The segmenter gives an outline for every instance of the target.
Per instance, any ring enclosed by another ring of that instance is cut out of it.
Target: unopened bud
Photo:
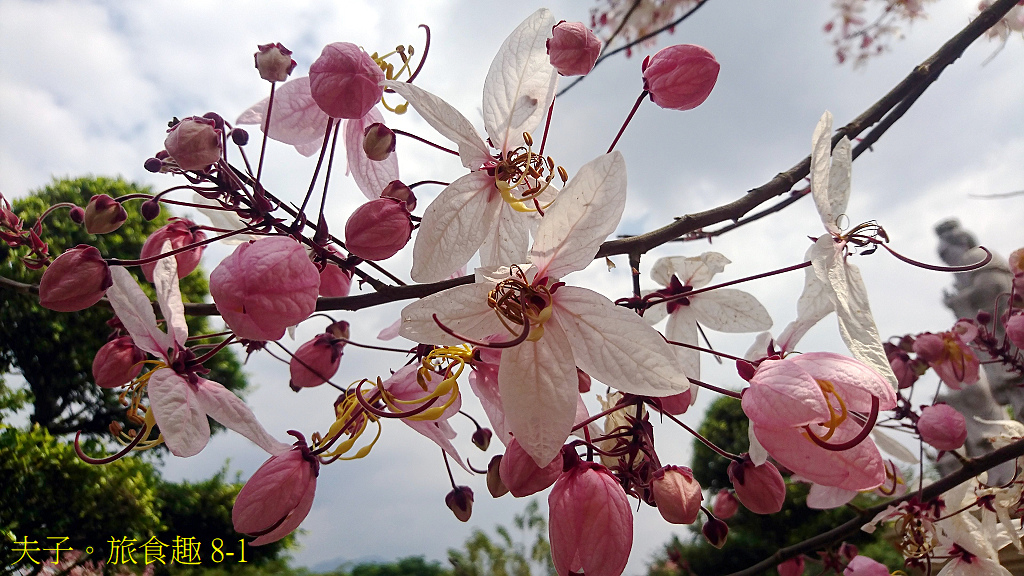
[[[248,143],[249,137],[248,133],[245,129],[241,128],[235,128],[230,131],[230,136],[233,143],[239,146],[244,146]]]
[[[522,497],[534,494],[547,488],[553,484],[563,472],[563,457],[557,456],[542,468],[521,446],[514,437],[507,447],[504,455],[501,460],[499,472],[503,483],[516,498]]]
[[[729,530],[727,524],[723,521],[713,516],[709,516],[702,526],[701,531],[703,535],[709,543],[716,548],[721,549],[724,545],[727,539]]]
[[[153,157],[146,160],[144,164],[144,168],[148,171],[152,173],[159,173],[163,166],[163,162],[158,158]]]
[[[796,556],[798,557],[791,558],[783,562],[777,566],[777,571],[780,576],[800,576],[804,573],[805,563],[803,556]]]
[[[73,312],[85,309],[97,303],[112,284],[111,272],[98,249],[87,245],[79,245],[66,251],[54,260],[45,271],[39,283],[39,293],[40,303],[43,307],[60,312]]]
[[[411,189],[398,179],[388,184],[382,192],[381,197],[393,198],[400,201],[404,202],[408,211],[411,212],[415,210],[417,200],[415,195]]]
[[[216,127],[216,123],[213,119],[190,117],[182,120],[170,129],[164,144],[166,150],[182,170],[202,170],[221,159],[221,132]]]
[[[366,203],[355,210],[346,223],[345,231],[346,247],[351,253],[360,258],[371,261],[384,260],[393,256],[406,245],[411,237],[412,225],[409,213],[402,202],[391,198],[380,198]]]
[[[489,492],[493,498],[498,498],[509,492],[508,488],[504,484],[500,475],[500,463],[502,459],[502,455],[496,455],[490,461],[487,468],[486,479],[486,484]]]
[[[270,82],[284,82],[296,66],[296,62],[291,57],[292,52],[279,43],[270,44],[258,45],[258,50],[254,55],[256,69],[259,71],[261,78]]]
[[[366,127],[364,132],[363,149],[368,158],[375,161],[382,161],[386,159],[395,151],[396,145],[395,133],[382,123],[374,123]]]
[[[324,47],[321,54],[309,69],[310,92],[313,99],[321,110],[332,118],[359,119],[368,113],[370,109],[380,101],[384,90],[382,83],[386,79],[383,71],[369,55],[355,44],[345,42],[331,43]]]
[[[666,521],[675,524],[693,524],[697,519],[703,497],[700,485],[694,478],[691,469],[684,467],[669,465],[654,472],[651,485],[654,499],[660,513]]]
[[[587,74],[592,70],[601,52],[601,42],[589,28],[580,22],[569,22],[561,21],[552,29],[552,37],[545,42],[551,65],[563,76],[574,76]]]
[[[446,495],[445,499],[445,503],[454,514],[459,521],[466,522],[470,519],[474,500],[473,492],[468,486],[458,486]]]
[[[662,108],[681,110],[689,110],[698,106],[707,99],[715,85],[719,72],[720,66],[711,52],[700,46],[683,44],[665,48],[646,59],[642,66],[645,89],[650,92],[651,99]]]
[[[967,437],[966,421],[964,416],[954,408],[946,404],[937,404],[924,408],[917,423],[917,427],[922,441],[940,450],[947,451],[958,449],[964,445]]]
[[[289,363],[291,379],[289,385],[296,392],[302,388],[315,387],[321,385],[334,376],[340,365],[344,343],[336,341],[331,333],[323,333],[299,347]]]
[[[117,230],[127,219],[127,213],[122,205],[106,194],[93,195],[84,211],[84,223],[87,231],[91,234],[105,234]]]
[[[203,118],[214,121],[214,127],[218,130],[223,130],[224,126],[224,120],[220,115],[215,112],[208,112],[203,115]]]
[[[151,221],[159,216],[161,210],[160,203],[155,200],[146,200],[140,207],[140,212],[143,218],[147,221]]]
[[[487,428],[478,428],[473,434],[471,438],[472,442],[482,451],[486,451],[488,448],[493,434],[491,430]]]
[[[80,206],[75,206],[70,209],[69,213],[69,217],[74,223],[79,224],[83,224],[85,216],[85,212]]]
[[[743,460],[731,462],[728,468],[728,475],[736,492],[736,496],[745,507],[756,514],[772,514],[778,512],[782,509],[786,495],[786,487],[785,482],[777,468],[770,462],[766,462],[759,466],[755,465],[748,455],[744,455]]]
[[[1020,350],[1024,350],[1024,314],[1017,314],[1008,318],[1005,323],[1005,332],[1008,339]]]
[[[717,493],[712,509],[714,515],[724,520],[732,517],[737,513],[739,506],[739,502],[728,489],[723,488]]]
[[[141,371],[143,362],[146,358],[145,353],[135,345],[131,337],[123,336],[109,341],[101,347],[95,356],[92,366],[92,372],[95,383],[102,388],[114,388],[132,381]]]

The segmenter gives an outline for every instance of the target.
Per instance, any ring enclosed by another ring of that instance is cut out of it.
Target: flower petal
[[[751,421],[779,427],[797,427],[829,419],[829,413],[824,395],[811,374],[788,360],[766,360],[759,367],[752,380],[750,386],[742,392],[742,407],[744,412]],[[763,438],[758,434],[758,438],[763,442]]]
[[[762,304],[752,295],[744,291],[733,289],[716,289],[716,290],[694,296],[690,305],[698,321],[709,328],[720,332],[735,333],[762,331],[770,329],[773,323],[769,314]]]
[[[490,424],[495,437],[505,446],[509,445],[512,437],[507,425],[498,383],[498,366],[487,363],[474,364],[474,368],[469,377],[469,382],[474,393],[480,402]]]
[[[830,233],[839,233],[840,229],[836,221],[837,213],[833,213],[829,187],[830,180],[831,158],[832,116],[830,112],[826,111],[817,124],[812,137],[812,149],[810,170],[811,190],[816,207],[823,224]]]
[[[696,257],[664,257],[657,260],[651,270],[651,278],[663,286],[668,286],[673,275],[677,276],[684,286],[688,285],[698,289],[707,285],[713,276],[723,271],[725,266],[732,262],[727,258],[718,252],[706,252]]]
[[[250,545],[257,546],[277,541],[294,531],[302,522],[308,514],[311,509],[315,495],[316,483],[315,476],[307,485],[298,504],[279,526],[270,532],[260,536],[251,542]]]
[[[160,358],[166,358],[168,349],[172,346],[172,339],[158,328],[152,303],[139,286],[136,280],[125,268],[111,265],[110,270],[113,283],[106,294],[116,315],[127,330],[138,347]]]
[[[689,307],[682,307],[669,315],[669,320],[665,328],[665,338],[674,341],[694,345],[698,344],[698,333],[697,326],[693,312]],[[686,375],[696,379],[700,379],[700,353],[696,350],[681,346],[670,345],[681,365]],[[697,389],[691,389],[691,395]]]
[[[835,306],[830,295],[831,289],[826,283],[819,279],[812,267],[807,267],[805,271],[805,282],[803,291],[797,303],[797,317],[780,334],[777,342],[780,349],[787,352],[794,351],[798,343],[806,333],[824,317],[835,310]],[[816,245],[812,245],[806,259],[810,260]]]
[[[857,495],[858,491],[825,486],[820,484],[812,484],[806,500],[808,508],[820,510],[831,509],[847,504]]]
[[[272,457],[262,464],[238,494],[232,509],[232,520],[235,531],[246,534],[252,534],[266,531],[288,516],[302,500],[311,481],[315,482],[313,467],[305,461],[301,451],[297,447],[277,457]]]
[[[209,423],[192,387],[184,378],[170,369],[160,369],[155,371],[148,381],[147,390],[153,415],[168,448],[174,456],[189,457],[199,453],[207,444],[210,434]]]
[[[523,133],[535,130],[545,116],[554,96],[558,76],[548,57],[546,43],[556,22],[548,9],[542,8],[527,18],[506,38],[491,64],[484,82],[483,97],[483,113],[485,128],[493,146],[504,152],[510,151],[524,144]]]
[[[496,221],[496,225],[491,227],[480,248],[481,267],[507,266],[512,264],[526,262],[529,246],[529,237],[531,222],[534,218],[527,214],[516,212],[507,202],[501,202],[501,207]]]
[[[557,280],[571,272],[586,268],[594,258],[602,242],[617,226],[625,205],[626,195],[626,165],[620,152],[616,151],[599,157],[584,165],[562,191],[541,220],[531,252],[531,261],[539,268],[537,278],[549,277]]]
[[[168,333],[172,335],[175,342],[180,346],[184,346],[188,335],[188,327],[186,322],[182,297],[179,286],[176,258],[172,257],[165,257],[157,261],[153,273],[153,279],[160,308],[168,329]],[[173,250],[169,239],[161,246],[160,253],[167,253]]]
[[[411,276],[415,281],[425,283],[443,280],[460,267],[468,262],[480,247],[491,230],[503,204],[495,186],[493,177],[484,172],[473,172],[458,179],[443,190],[425,211],[415,240]]]
[[[395,81],[387,81],[383,84],[406,99],[427,123],[434,128],[443,136],[456,143],[463,166],[471,170],[477,170],[486,162],[491,159],[490,151],[469,120],[447,102],[413,84]]]
[[[488,304],[488,296],[494,285],[487,283],[477,283],[455,287],[421,299],[405,307],[401,312],[402,324],[399,334],[413,341],[427,344],[446,345],[458,344],[462,342],[441,330],[433,319],[434,315],[456,333],[474,339],[482,339],[495,334],[509,334],[507,329],[503,326],[494,310]]]
[[[344,132],[348,169],[357,185],[367,198],[374,199],[379,198],[384,188],[393,181],[399,179],[399,169],[397,155],[393,151],[386,159],[379,161],[371,160],[366,154],[363,149],[364,132],[367,127],[375,123],[384,123],[384,118],[375,106],[364,116],[358,120],[349,120],[345,122]]]
[[[239,397],[219,383],[203,379],[199,379],[196,389],[196,397],[201,407],[207,415],[228,428],[247,438],[272,455],[278,454],[288,450],[290,446],[277,440],[267,432],[251,410]]]
[[[300,146],[317,151],[321,147],[329,118],[314,101],[310,92],[309,76],[293,79],[276,87],[274,97],[274,106],[271,119],[269,137],[283,143],[293,145],[304,155],[309,156],[312,152],[306,154]],[[261,131],[265,129],[266,115],[269,98],[260,101],[241,114],[235,124],[260,124]]]
[[[564,331],[553,317],[546,323],[543,337],[535,342],[528,341],[503,351],[498,374],[499,389],[508,428],[525,451],[543,468],[557,456],[570,432],[575,418],[578,393],[578,377],[572,349]]]
[[[609,386],[628,393],[651,396],[666,396],[681,393],[689,389],[689,382],[673,351],[661,335],[630,310],[616,306],[604,296],[585,288],[562,286],[556,292],[553,299],[554,309],[552,317],[556,317],[564,329],[571,346],[576,365],[594,378]]]
[[[880,410],[888,410],[896,407],[896,391],[874,370],[864,364],[846,356],[829,352],[812,352],[803,354],[791,355],[787,359],[809,373],[815,380],[831,382],[850,410],[866,412],[871,409],[872,397],[877,397],[880,401]]]
[[[885,479],[884,461],[875,445],[869,438],[850,449],[842,451],[831,451],[819,447],[804,436],[802,427],[776,428],[753,422],[758,440],[778,462],[808,480],[822,485],[858,491],[872,489],[882,484]],[[861,424],[852,419],[847,419],[836,431],[829,443],[839,443],[852,439],[860,430]]]

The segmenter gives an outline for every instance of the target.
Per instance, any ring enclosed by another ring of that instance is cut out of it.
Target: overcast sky
[[[0,0],[0,192],[17,198],[59,176],[120,175],[161,189],[183,181],[146,172],[142,162],[162,148],[167,119],[216,111],[229,120],[267,94],[267,86],[252,68],[252,54],[259,43],[281,42],[293,50],[302,76],[327,42],[348,41],[382,53],[401,43],[423,46],[418,24],[430,24],[434,39],[420,85],[450,101],[481,129],[481,88],[487,67],[506,35],[542,3],[439,0],[264,3],[239,1],[113,2]],[[617,233],[637,234],[668,223],[673,217],[723,204],[791,167],[809,153],[811,132],[823,110],[830,109],[839,127],[861,113],[970,20],[976,0],[946,0],[928,5],[930,19],[916,22],[891,52],[858,69],[837,65],[822,27],[831,16],[828,2],[809,0],[713,1],[658,44],[693,43],[710,48],[721,64],[719,82],[707,103],[691,112],[665,111],[646,101],[619,143],[628,165],[629,201]],[[955,215],[987,245],[1003,255],[1024,244],[1024,197],[982,201],[967,196],[1024,190],[1024,40],[1015,36],[995,59],[983,66],[998,44],[983,40],[974,45],[854,167],[851,223],[875,219],[887,230],[897,251],[922,260],[936,262],[934,223]],[[447,547],[460,545],[473,529],[509,523],[526,502],[488,497],[482,478],[456,477],[478,494],[471,522],[458,523],[443,504],[448,481],[435,446],[396,422],[388,422],[378,447],[364,460],[325,466],[295,559],[305,565],[370,557],[389,559],[416,554],[443,561]],[[632,58],[612,57],[558,102],[547,151],[571,173],[605,150],[641,89],[642,50]],[[954,317],[940,305],[949,276],[908,267],[881,253],[859,259],[882,336],[948,329]],[[713,243],[733,262],[721,279],[732,279],[800,262],[810,237],[823,233],[811,202],[805,201]],[[281,438],[287,429],[326,430],[334,396],[327,388],[290,392],[286,366],[258,354],[246,365],[252,388],[247,400],[267,427]],[[249,477],[266,455],[237,435],[219,434],[202,454],[186,460],[169,458],[163,473],[171,479],[202,480],[225,464]],[[300,200],[314,163],[280,144],[269,149],[264,184],[285,200]],[[456,178],[463,170],[456,159],[403,139],[398,151],[404,181]],[[801,272],[746,285],[771,311],[777,331],[793,318],[803,276]],[[667,525],[646,505],[636,516],[634,552],[627,573],[637,573],[673,532],[685,537],[687,530]],[[630,289],[627,261],[619,256],[611,273],[599,262],[570,280],[620,297]],[[337,382],[384,375],[402,360],[349,348]],[[352,321],[352,339],[372,343],[378,330],[397,318],[401,303],[336,317]],[[333,177],[329,211],[335,231],[364,199],[353,182]],[[659,428],[659,452],[666,463],[689,464],[690,438],[664,426]],[[801,349],[845,351],[832,316],[823,320],[803,341]],[[557,19],[589,21],[590,1],[566,0],[547,3]],[[454,420],[461,452],[480,468],[497,452],[497,442],[485,456],[470,445],[468,422]],[[659,255],[699,255],[706,243],[663,246],[642,259],[644,273]],[[724,387],[741,386],[734,372],[705,360],[705,379]],[[752,337],[710,334],[713,343],[727,352],[742,354]],[[391,123],[441,142],[441,138],[412,113]],[[411,248],[386,263],[400,276],[408,277]],[[217,245],[206,252],[207,271],[231,249]],[[313,320],[300,330],[294,348],[324,327]],[[421,188],[421,207],[439,191]],[[468,397],[467,408],[483,416]],[[685,419],[700,422],[698,410]]]

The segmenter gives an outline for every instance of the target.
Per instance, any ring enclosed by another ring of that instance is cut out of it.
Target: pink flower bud
[[[309,317],[315,309],[320,279],[319,273],[300,244],[290,238],[277,236],[265,238],[239,245],[234,252],[222,261],[210,276],[210,292],[218,310],[230,328],[239,338],[258,341],[277,340],[283,336],[287,327],[295,325]]]
[[[352,278],[352,273],[333,263],[327,263],[324,268],[320,273],[320,295],[327,297],[344,297],[349,296]]]
[[[448,493],[445,498],[445,503],[454,514],[459,521],[466,522],[471,518],[474,497],[473,491],[467,486],[458,486]]]
[[[963,446],[967,437],[967,433],[965,417],[955,409],[945,404],[937,404],[923,409],[917,424],[919,434],[924,442],[940,450],[946,451],[958,449]]]
[[[633,541],[633,523],[631,507],[625,494],[615,477],[604,466],[588,462],[581,462],[561,475],[549,494],[549,540],[552,559],[558,576],[567,576],[571,573],[583,573],[589,576],[619,576],[626,566]]]
[[[919,377],[915,369],[914,365],[907,352],[887,342],[883,343],[891,369],[896,377],[899,389],[904,389],[913,385]]]
[[[552,36],[546,43],[551,65],[563,76],[585,75],[592,70],[601,52],[601,42],[591,30],[580,22],[569,22],[561,21],[552,29]]]
[[[324,333],[301,345],[289,362],[290,372],[290,387],[297,392],[300,388],[320,386],[335,375],[339,367],[345,343],[335,339],[332,334]]]
[[[146,358],[145,353],[136,346],[130,336],[122,336],[109,341],[100,348],[94,358],[92,366],[92,372],[96,385],[105,388],[114,388],[132,381],[141,371],[143,362]]]
[[[146,221],[150,221],[156,218],[159,214],[161,209],[159,202],[152,200],[146,200],[140,207],[140,213]]]
[[[498,498],[509,492],[508,488],[504,484],[501,479],[500,472],[500,463],[502,459],[502,455],[495,455],[490,461],[487,468],[486,479],[486,484],[489,492],[493,498]]]
[[[890,574],[888,567],[866,556],[859,555],[851,559],[843,573],[844,576],[889,576]]]
[[[232,521],[235,530],[241,533],[259,535],[250,545],[261,545],[277,541],[295,530],[302,522],[311,508],[315,493],[319,464],[303,442],[287,451],[273,456],[262,465],[242,488],[235,501],[232,512]]]
[[[367,126],[364,132],[364,137],[362,145],[364,152],[369,159],[375,161],[382,161],[386,159],[395,151],[396,145],[396,140],[395,133],[382,123],[377,122]]]
[[[411,212],[416,209],[417,200],[415,195],[411,189],[398,179],[389,183],[382,191],[381,197],[392,198],[404,202],[407,210]]]
[[[715,516],[724,520],[732,517],[737,513],[739,506],[739,502],[735,497],[730,490],[723,488],[717,494],[712,509],[712,511]]]
[[[191,220],[174,218],[167,224],[150,235],[144,244],[140,254],[140,259],[146,259],[160,254],[164,243],[170,241],[172,249],[178,249],[205,240],[206,236]],[[178,278],[183,278],[192,272],[199,265],[205,246],[198,246],[175,255]],[[153,282],[153,272],[156,266],[156,260],[142,265],[141,267],[147,280]]]
[[[563,462],[561,456],[556,456],[552,461],[542,468],[534,460],[520,445],[514,437],[507,447],[504,455],[501,460],[499,470],[501,479],[505,487],[517,498],[533,494],[545,489],[553,484],[562,473]]]
[[[112,284],[112,277],[108,266],[97,248],[82,244],[66,251],[54,260],[48,267],[40,280],[39,289],[40,304],[44,307],[55,311],[70,312],[82,310],[91,306],[98,302]]]
[[[258,50],[254,55],[256,69],[259,71],[261,78],[270,82],[284,82],[296,66],[296,62],[291,57],[292,52],[279,43],[271,44],[258,45]]]
[[[69,218],[75,223],[80,225],[84,223],[85,217],[85,212],[80,206],[74,206],[69,209]]]
[[[783,562],[777,566],[777,571],[780,576],[802,576],[805,566],[804,556],[796,556],[798,557],[791,558]]]
[[[403,203],[391,198],[380,198],[366,203],[354,211],[346,223],[345,230],[346,248],[353,254],[365,260],[384,260],[394,255],[406,245],[411,237],[412,227],[410,216]]]
[[[118,229],[127,220],[127,213],[122,205],[106,194],[93,196],[85,209],[84,222],[87,231],[91,234],[105,234]]]
[[[164,144],[166,151],[175,161],[182,170],[202,170],[215,163],[221,158],[221,131],[215,128],[215,120],[197,117],[189,117],[182,120],[170,129]]]
[[[333,118],[358,119],[365,115],[381,99],[384,89],[382,83],[385,79],[385,74],[377,64],[364,51],[354,44],[339,42],[325,46],[320,56],[310,67],[310,89],[312,97],[321,110]]]
[[[700,46],[683,44],[668,47],[645,59],[642,67],[645,89],[649,91],[652,99],[660,107],[678,110],[690,110],[702,104],[709,96],[716,82],[719,72],[720,66],[711,52]]]
[[[1019,349],[1024,350],[1024,314],[1017,314],[1008,318],[1005,324],[1006,335],[1013,344]]]
[[[488,449],[493,433],[489,428],[477,428],[475,432],[471,435],[471,440],[475,446],[477,446],[480,450],[485,451]]]
[[[701,528],[702,533],[708,543],[716,548],[721,549],[724,545],[727,539],[729,530],[727,524],[723,521],[712,516],[705,521]]]
[[[703,497],[700,485],[694,478],[690,468],[670,465],[655,471],[653,475],[652,488],[653,496],[658,509],[665,520],[674,524],[693,524],[697,519]]]
[[[786,487],[785,482],[777,468],[770,461],[756,467],[747,454],[742,462],[734,461],[728,466],[728,474],[736,492],[736,496],[747,509],[757,514],[772,514],[781,511],[786,495]]]

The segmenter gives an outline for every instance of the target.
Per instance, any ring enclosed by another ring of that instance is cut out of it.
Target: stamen
[[[872,395],[872,404],[870,413],[860,432],[853,438],[845,442],[838,444],[831,444],[826,441],[833,431],[832,429],[825,439],[816,436],[809,426],[804,425],[805,436],[817,445],[827,450],[834,451],[843,451],[851,449],[860,444],[869,434],[877,420],[880,403],[878,397]]]

